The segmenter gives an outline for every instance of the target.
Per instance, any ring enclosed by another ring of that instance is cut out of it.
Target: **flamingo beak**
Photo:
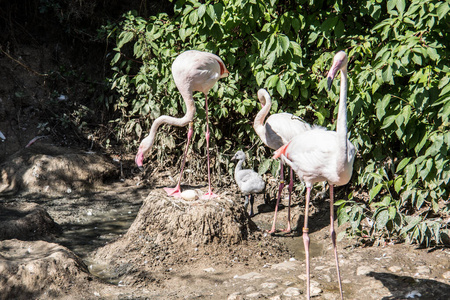
[[[328,73],[327,78],[327,84],[328,90],[330,90],[332,85],[333,80],[338,72],[342,66],[343,62],[343,59],[335,59],[331,68]]]
[[[274,159],[278,158],[282,155],[286,156],[287,157],[286,151],[288,146],[290,145],[290,142],[286,144],[281,147],[277,150],[275,152],[273,156]]]
[[[140,171],[144,171],[143,165],[144,155],[144,154],[140,148],[135,158],[135,162],[137,165]]]

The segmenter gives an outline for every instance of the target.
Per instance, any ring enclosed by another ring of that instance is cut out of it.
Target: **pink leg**
[[[334,249],[335,260],[337,271],[338,280],[341,299],[343,300],[343,294],[341,281],[338,258],[336,240],[336,234],[334,228],[334,185],[330,184],[330,223],[331,221],[330,228],[330,234],[331,236]]]
[[[305,250],[306,260],[306,264],[307,286],[307,299],[310,299],[310,266],[309,259],[310,261],[309,248],[310,243],[309,234],[308,222],[309,204],[310,199],[311,187],[307,185],[306,198],[305,209],[304,220],[303,235],[303,239]]]
[[[283,190],[285,184],[284,183],[284,166],[283,162],[281,162],[280,169],[280,183],[278,192],[276,205],[275,207],[274,218],[272,227],[270,231],[266,231],[269,233],[274,233],[276,230],[276,223],[278,207],[280,202],[282,190]]]
[[[208,108],[207,96],[205,93],[206,115],[206,137],[207,157],[208,179],[208,192],[204,195],[202,197],[203,200],[206,200],[214,198],[218,196],[218,195],[212,192],[211,184],[210,165],[209,146],[209,142],[210,136],[209,127]]]
[[[291,231],[290,215],[291,203],[291,198],[293,187],[293,171],[291,167],[290,170],[290,182],[288,187],[289,195],[288,210],[288,214],[287,218],[288,226],[283,232],[290,233]]]
[[[169,187],[164,188],[164,189],[170,197],[171,196],[177,197],[181,197],[181,190],[180,185],[186,160],[186,158],[191,138],[192,138],[193,132],[193,123],[192,120],[189,124],[189,128],[187,138],[187,142],[185,150],[181,167],[181,170],[179,178],[177,185],[173,188],[167,188]]]

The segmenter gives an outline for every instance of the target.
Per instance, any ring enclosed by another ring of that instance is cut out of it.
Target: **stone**
[[[301,295],[301,290],[297,288],[294,287],[290,287],[288,288],[283,292],[283,296],[292,297],[298,296]]]
[[[388,268],[388,270],[394,273],[396,273],[402,270],[403,269],[399,266],[392,266]]]
[[[285,261],[283,262],[278,264],[272,265],[272,267],[271,268],[275,270],[288,271],[298,270],[300,266],[298,261]]]
[[[361,266],[357,268],[357,273],[355,273],[359,276],[363,275],[367,275],[369,273],[374,271],[372,267],[368,266]]]
[[[442,277],[445,279],[450,279],[450,271],[448,271],[444,273],[443,272]]]
[[[236,276],[233,278],[247,280],[251,280],[255,279],[264,278],[264,275],[261,274],[256,272],[251,272],[243,275],[237,276]]]
[[[274,289],[278,287],[278,284],[273,282],[266,282],[261,284],[261,288],[266,289]]]

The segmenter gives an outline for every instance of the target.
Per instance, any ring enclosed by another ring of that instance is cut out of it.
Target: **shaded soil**
[[[72,192],[48,193],[36,187],[47,182],[23,180],[15,192],[2,193],[0,199],[1,209],[0,222],[11,228],[19,223],[35,226],[36,230],[11,231],[0,244],[0,278],[3,298],[71,299],[291,299],[304,299],[305,285],[305,270],[302,238],[298,233],[270,235],[264,232],[271,227],[273,212],[273,201],[265,205],[262,195],[256,198],[256,215],[250,219],[243,207],[243,201],[234,184],[227,188],[216,188],[219,198],[207,201],[186,201],[167,197],[162,189],[167,181],[167,173],[177,177],[177,170],[154,175],[151,185],[146,184],[141,176],[120,181],[119,165],[104,157],[107,162],[93,180],[90,174],[94,168],[69,168],[64,171],[66,177],[80,178],[79,185],[90,188]],[[338,243],[344,295],[348,299],[404,299],[447,299],[450,292],[450,252],[448,248],[422,249],[402,244],[389,244],[364,248],[354,240],[345,238]],[[338,299],[338,289],[329,229],[328,202],[316,199],[311,210],[311,270],[313,291],[316,299]],[[101,155],[72,150],[58,149],[57,155],[48,155],[47,167],[40,170],[40,178],[50,178],[61,160],[69,160],[74,166],[79,162],[99,163]],[[21,151],[9,159],[7,163],[34,161],[49,151],[42,143],[33,154]],[[302,223],[303,199],[294,195],[292,214],[294,227]],[[277,227],[286,227],[287,208],[281,207]],[[30,170],[35,165],[22,163],[21,167]],[[55,187],[67,185],[66,181],[57,181]],[[205,185],[194,187],[206,191]],[[89,161],[91,155],[96,155],[96,160]]]

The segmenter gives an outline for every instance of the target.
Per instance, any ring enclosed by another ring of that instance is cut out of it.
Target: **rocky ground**
[[[191,201],[179,200],[167,197],[162,188],[168,181],[167,172],[147,183],[141,175],[121,180],[120,164],[100,154],[54,147],[37,142],[34,146],[16,153],[1,164],[0,229],[0,299],[305,299],[305,268],[302,238],[298,233],[269,235],[264,231],[272,226],[273,204],[265,204],[261,196],[257,197],[254,217],[250,219],[242,207],[242,199],[233,184],[228,188],[217,188],[220,198],[207,201],[195,200]],[[448,299],[450,294],[450,250],[446,248],[420,249],[412,245],[397,244],[363,247],[354,240],[344,237],[338,244],[342,280],[345,299]],[[311,279],[312,293],[315,299],[338,299],[339,292],[329,230],[328,202],[316,200],[310,217],[311,257]],[[302,220],[302,198],[295,197],[292,213],[294,229]],[[287,208],[281,207],[277,228],[286,226]],[[175,169],[172,176],[177,176]],[[204,186],[196,187],[205,190]]]

